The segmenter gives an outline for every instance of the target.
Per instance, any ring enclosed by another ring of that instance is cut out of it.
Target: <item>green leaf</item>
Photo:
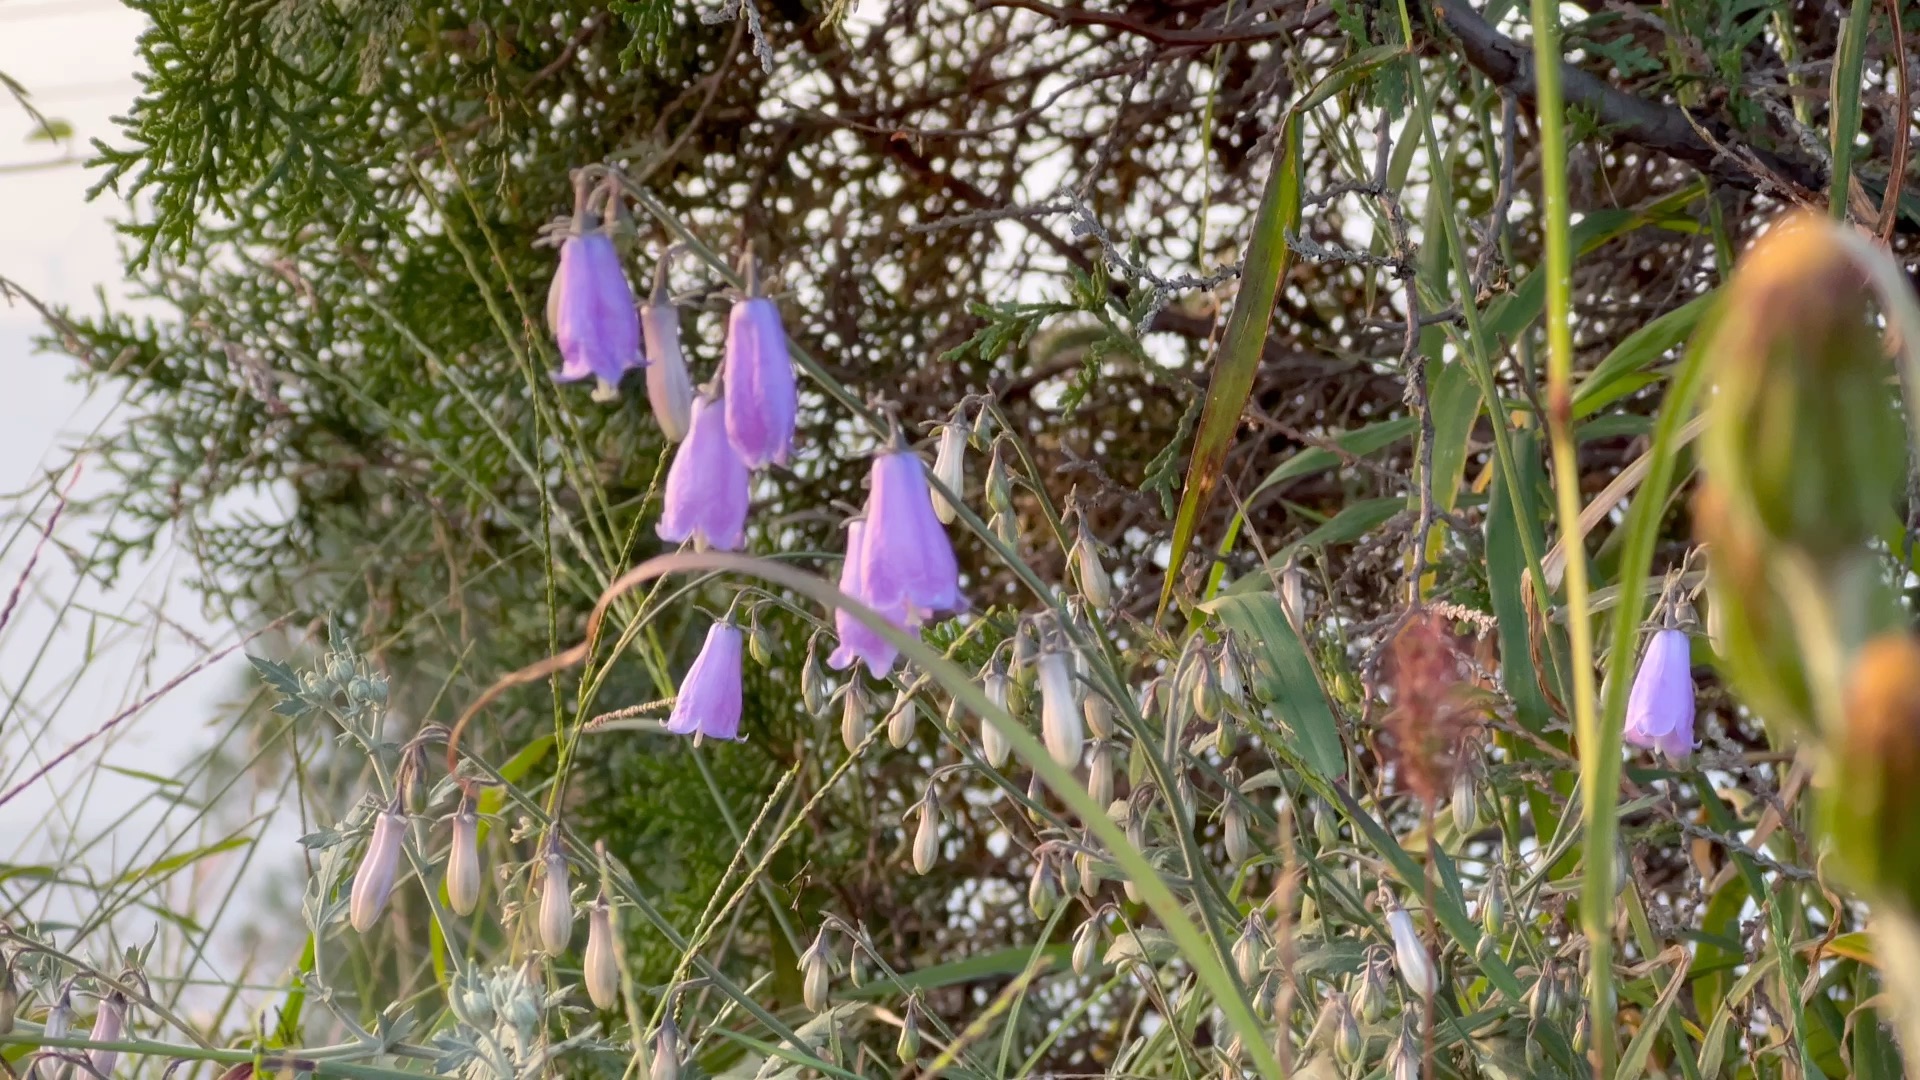
[[[1305,649],[1285,615],[1278,598],[1265,592],[1218,597],[1202,606],[1229,627],[1251,656],[1253,685],[1258,696],[1271,705],[1271,712],[1288,741],[1288,749],[1321,777],[1333,781],[1344,775],[1345,753],[1336,719]]]
[[[1416,422],[1410,416],[1373,424],[1331,437],[1327,441],[1349,455],[1360,456],[1375,452],[1412,435],[1416,429]],[[1340,466],[1344,461],[1339,453],[1325,447],[1310,447],[1297,452],[1277,466],[1248,494],[1248,498],[1274,485],[1316,474]]]
[[[1169,561],[1157,612],[1164,613],[1237,429],[1260,362],[1281,278],[1290,258],[1285,236],[1297,229],[1301,211],[1301,116],[1290,110],[1284,124],[1274,165],[1259,207],[1242,272],[1240,286],[1216,357],[1195,439],[1182,498],[1175,519]]]
[[[1593,370],[1573,393],[1574,414],[1577,418],[1589,415],[1646,384],[1648,380],[1635,382],[1633,378],[1662,356],[1685,341],[1718,295],[1717,290],[1702,295],[1640,327],[1619,343]]]
[[[1464,364],[1431,365],[1437,372],[1430,381],[1428,399],[1435,434],[1432,462],[1432,492],[1437,508],[1451,512],[1455,507],[1467,455],[1469,438],[1480,411],[1481,399]]]
[[[252,844],[256,839],[249,835],[235,835],[209,845],[164,857],[140,869],[127,871],[116,877],[114,885],[122,885],[161,877],[209,857]]]
[[[1642,1020],[1641,1026],[1621,1058],[1616,1076],[1620,1080],[1634,1080],[1643,1075],[1656,1038],[1667,1029],[1665,1020],[1687,979],[1690,954],[1680,948],[1672,977],[1650,1011]],[[1680,1047],[1668,1047],[1674,1051]]]

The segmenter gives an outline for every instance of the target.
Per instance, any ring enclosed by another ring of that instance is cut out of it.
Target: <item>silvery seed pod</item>
[[[917,1007],[910,1001],[905,1011],[900,1034],[897,1040],[895,1049],[898,1060],[907,1065],[912,1065],[918,1058],[921,1042]]]
[[[101,1001],[89,1039],[97,1043],[107,1043],[118,1042],[124,1035],[128,1001],[122,992],[116,989],[109,992]],[[110,1076],[118,1056],[118,1050],[94,1049],[89,1052],[89,1059],[94,1071],[101,1077]]]
[[[1028,895],[1029,907],[1037,918],[1044,920],[1050,916],[1059,899],[1054,883],[1054,876],[1049,864],[1049,860],[1043,858],[1038,860],[1030,880]]]
[[[809,644],[807,655],[801,671],[801,690],[804,704],[810,716],[819,716],[823,713],[830,698],[830,692],[825,671],[819,660],[817,652],[818,635]]]
[[[1114,751],[1111,744],[1104,740],[1098,740],[1094,743],[1088,767],[1087,790],[1090,798],[1101,807],[1107,807],[1113,802],[1114,790]]]
[[[1222,817],[1223,842],[1229,860],[1236,865],[1245,862],[1252,853],[1245,811],[1237,798],[1229,793]]]
[[[350,923],[356,931],[364,933],[374,925],[386,907],[395,880],[405,832],[405,817],[394,807],[380,812],[376,816],[366,852],[353,880],[349,906]]]
[[[620,987],[620,974],[613,942],[614,931],[611,908],[604,896],[590,909],[589,934],[583,958],[583,974],[589,997],[597,1008],[609,1011],[617,1005]]]
[[[1365,1047],[1364,1037],[1357,1019],[1345,993],[1334,991],[1328,995],[1326,1007],[1330,1022],[1329,1033],[1335,1058],[1345,1065],[1351,1066],[1358,1061]]]
[[[953,418],[942,427],[938,442],[932,476],[957,498],[965,498],[965,459],[968,431],[962,412],[956,411]],[[957,516],[956,509],[938,489],[930,491],[935,514],[943,524],[951,525]]]
[[[663,1019],[655,1038],[648,1080],[678,1080],[680,1069],[679,1033],[671,1015],[667,1014]]]
[[[911,863],[916,874],[926,874],[939,854],[939,815],[938,806],[930,788],[927,796],[920,803],[919,819],[912,847]]]
[[[888,715],[888,739],[893,748],[904,748],[912,740],[918,717],[918,706],[910,693],[903,689],[899,693]]]
[[[866,696],[856,676],[855,680],[848,684],[843,696],[841,731],[843,743],[850,753],[856,753],[871,733]]]
[[[1251,915],[1243,922],[1240,933],[1233,946],[1231,952],[1241,983],[1250,986],[1255,985],[1265,960],[1266,948],[1265,932],[1258,914]]]
[[[559,845],[558,837],[549,840],[547,853],[544,858],[538,921],[539,938],[544,948],[551,956],[565,953],[570,942],[574,921],[569,864]]]
[[[14,1028],[19,1002],[19,988],[10,959],[0,959],[0,1036],[10,1034]]]
[[[1073,678],[1071,654],[1065,651],[1049,651],[1041,656],[1038,662],[1038,680],[1042,703],[1042,728],[1045,745],[1055,762],[1065,768],[1073,768],[1079,764],[1084,745],[1084,719]]]
[[[449,903],[454,912],[462,916],[470,915],[476,908],[481,890],[482,880],[477,832],[478,818],[471,798],[464,797],[451,822],[451,845],[445,873],[445,882]]]
[[[1379,895],[1393,941],[1396,966],[1407,986],[1424,999],[1432,996],[1437,988],[1437,975],[1431,957],[1419,936],[1411,915],[1399,904],[1384,884]]]
[[[1004,765],[1010,754],[1010,744],[994,722],[983,719],[981,736],[982,754],[990,766],[998,769]],[[991,703],[1002,710],[1007,710],[1011,681],[1006,671],[997,660],[991,664],[984,680],[984,692]]]
[[[1079,526],[1078,535],[1072,555],[1082,595],[1090,607],[1097,611],[1104,611],[1110,608],[1112,601],[1112,578],[1101,561],[1096,544],[1083,521]]]
[[[1003,443],[995,441],[984,483],[987,505],[996,512],[1009,515],[1012,510],[1012,487],[1004,455]]]
[[[1090,918],[1084,922],[1075,930],[1071,955],[1072,969],[1076,975],[1084,976],[1093,968],[1096,960],[1095,953],[1098,945],[1099,929],[1096,921]]]
[[[1116,731],[1113,705],[1099,691],[1089,691],[1083,697],[1082,708],[1087,730],[1090,735],[1097,739],[1112,739]]]
[[[823,1012],[828,1005],[832,963],[831,953],[826,938],[827,930],[822,928],[814,942],[800,959],[799,966],[803,976],[803,1002],[808,1010],[815,1013]]]

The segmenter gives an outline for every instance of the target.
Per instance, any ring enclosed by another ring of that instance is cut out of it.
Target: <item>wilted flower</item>
[[[128,1001],[124,993],[114,988],[101,1001],[89,1039],[96,1043],[107,1043],[118,1042],[123,1037]],[[101,1077],[109,1076],[117,1060],[118,1050],[94,1049],[89,1052],[89,1059],[94,1071]]]
[[[963,606],[956,559],[949,539],[934,511],[922,461],[896,437],[891,447],[877,456],[872,465],[865,535],[859,548],[862,600],[885,613],[901,609],[913,624],[934,613],[958,610]]]
[[[848,611],[836,608],[834,616],[838,644],[827,661],[836,670],[844,670],[863,660],[875,678],[883,678],[890,672],[898,657],[898,650],[880,634]],[[847,524],[847,555],[843,563],[839,584],[841,591],[871,606],[875,606],[867,593],[864,575],[863,545],[866,539],[866,522],[856,518]],[[906,629],[905,609],[903,605],[896,608],[877,608],[880,612],[897,626]]]
[[[559,267],[550,289],[547,312],[563,362],[557,381],[575,381],[594,376],[598,384],[594,395],[597,400],[612,400],[618,396],[618,384],[625,372],[642,364],[640,323],[632,289],[611,238],[587,220],[588,191],[584,182],[577,182],[573,230],[561,244]]]
[[[694,735],[697,743],[700,739],[732,740],[737,738],[742,709],[742,689],[744,640],[740,628],[723,619],[710,627],[702,649],[685,675],[664,729],[671,734]]]
[[[540,903],[538,913],[538,930],[541,943],[548,953],[558,955],[566,950],[570,942],[574,918],[568,862],[556,836],[550,839],[543,865]]]
[[[665,438],[677,444],[689,435],[694,392],[681,345],[679,309],[671,301],[668,288],[670,253],[659,260],[651,296],[641,311],[641,325],[649,361],[645,374],[650,405]]]
[[[583,958],[583,975],[588,994],[595,1006],[603,1010],[611,1009],[617,1004],[619,989],[619,968],[613,945],[614,930],[611,907],[603,895],[590,910],[589,935]]]
[[[405,819],[396,805],[381,812],[376,816],[367,849],[352,883],[349,908],[350,923],[356,931],[364,933],[374,925],[385,908],[395,880],[405,829]]]
[[[1629,744],[1656,750],[1674,760],[1684,760],[1692,753],[1694,734],[1695,706],[1688,634],[1672,627],[1656,630],[1648,644],[1630,692],[1623,735]]]
[[[942,427],[937,445],[933,474],[934,478],[957,499],[965,496],[965,455],[969,430],[961,411],[956,411],[955,415]],[[951,524],[957,516],[956,506],[937,490],[933,490],[932,497],[935,512],[942,524]]]
[[[1411,916],[1398,902],[1384,884],[1380,892],[1380,900],[1386,911],[1387,922],[1394,944],[1395,964],[1404,981],[1422,999],[1432,996],[1437,987],[1437,975],[1431,958],[1415,927]]]
[[[772,464],[786,464],[790,456],[797,415],[797,386],[792,362],[776,302],[758,294],[757,276],[750,260],[746,272],[749,294],[736,302],[731,311],[724,353],[724,380],[727,391],[726,422],[728,434],[742,461],[752,469]]]
[[[457,914],[464,916],[472,913],[477,904],[481,886],[481,876],[477,834],[478,820],[471,797],[464,797],[452,820],[450,851],[446,869],[446,888],[450,905]]]
[[[689,434],[670,465],[665,486],[661,516],[656,530],[661,539],[677,544],[693,538],[697,545],[723,550],[736,550],[742,546],[749,503],[749,472],[727,438],[720,403],[704,393],[692,405]]]
[[[1063,650],[1051,650],[1042,654],[1038,664],[1038,676],[1042,705],[1042,726],[1044,741],[1055,762],[1070,769],[1079,763],[1084,743],[1084,719],[1073,678],[1071,653]]]

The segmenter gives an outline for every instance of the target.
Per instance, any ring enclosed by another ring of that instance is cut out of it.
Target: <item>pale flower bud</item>
[[[1265,931],[1259,915],[1250,915],[1242,924],[1241,932],[1231,951],[1241,983],[1253,986],[1258,978],[1265,959],[1266,949]]]
[[[1302,572],[1295,556],[1290,558],[1281,575],[1280,597],[1283,610],[1293,629],[1298,633],[1304,634],[1305,598]]]
[[[1083,699],[1083,711],[1088,733],[1095,739],[1110,739],[1114,737],[1116,730],[1113,705],[1106,697],[1097,692],[1088,692]]]
[[[1243,698],[1245,687],[1243,675],[1244,662],[1230,638],[1221,648],[1217,661],[1217,673],[1218,687],[1225,700],[1229,703],[1239,703]]]
[[[965,457],[968,434],[968,428],[960,411],[941,429],[932,476],[957,498],[965,498]],[[957,515],[956,507],[938,490],[932,490],[932,500],[935,513],[943,524],[952,524]]]
[[[917,1061],[921,1043],[917,1005],[910,1000],[904,1016],[900,1035],[896,1043],[896,1055],[902,1063],[910,1065]]]
[[[861,688],[857,677],[849,683],[844,694],[841,728],[843,744],[850,753],[856,753],[871,732],[865,691]]]
[[[982,755],[991,767],[998,768],[1003,766],[1008,759],[1011,746],[994,721],[983,721],[981,736]],[[993,705],[1003,711],[1007,709],[1010,685],[1010,680],[1004,668],[995,660],[984,679],[984,692]]]
[[[939,830],[940,826],[938,806],[931,787],[919,806],[919,819],[912,847],[912,864],[916,874],[926,874],[939,854]]]
[[[1095,742],[1088,769],[1087,788],[1090,798],[1104,809],[1113,802],[1115,780],[1114,752],[1110,743],[1102,740]]]
[[[1073,936],[1073,945],[1071,955],[1071,966],[1075,974],[1084,976],[1094,965],[1099,933],[1099,928],[1095,919],[1088,919],[1077,928]]]
[[[569,865],[556,837],[549,842],[549,850],[545,857],[538,920],[539,937],[543,946],[549,954],[557,955],[565,952],[570,942],[573,927],[574,915],[571,896]]]
[[[832,959],[826,939],[826,931],[824,927],[816,937],[814,942],[800,959],[799,966],[803,976],[803,1003],[810,1012],[819,1013],[826,1009],[829,1000]]]
[[[108,1043],[120,1041],[124,1034],[125,1022],[128,1005],[127,999],[121,991],[116,989],[109,992],[102,1000],[89,1036],[90,1041],[98,1043]],[[118,1050],[94,1049],[88,1053],[94,1071],[102,1077],[110,1076],[118,1056]]]
[[[678,1080],[680,1069],[680,1051],[678,1030],[670,1013],[663,1018],[655,1039],[649,1075],[649,1080]]]
[[[374,925],[385,908],[395,880],[405,831],[405,819],[394,807],[377,814],[366,852],[353,880],[349,907],[350,923],[356,931],[364,933]]]
[[[620,973],[613,940],[614,930],[611,908],[603,896],[590,910],[589,935],[583,958],[584,979],[589,997],[597,1008],[604,1010],[612,1009],[617,1004],[620,986]]]
[[[1432,997],[1437,987],[1437,975],[1431,958],[1415,927],[1412,917],[1383,885],[1380,896],[1394,944],[1395,962],[1403,980],[1421,999]]]
[[[985,483],[986,504],[999,514],[1010,515],[1012,510],[1012,490],[1001,442],[995,442]]]
[[[1229,795],[1222,817],[1222,827],[1224,846],[1229,859],[1234,864],[1244,863],[1252,852],[1245,811],[1237,798]]]
[[[1082,594],[1089,606],[1098,611],[1108,610],[1112,602],[1112,579],[1101,561],[1096,544],[1083,521],[1080,525],[1077,540],[1072,554]]]
[[[912,740],[918,717],[916,702],[909,691],[903,689],[899,693],[888,717],[888,738],[891,745],[896,748],[904,748]]]
[[[1055,762],[1063,767],[1072,768],[1078,764],[1084,745],[1083,718],[1073,678],[1070,653],[1062,651],[1050,651],[1041,656],[1038,666],[1039,682],[1042,705],[1042,725],[1044,741]]]
[[[452,820],[450,852],[446,869],[446,888],[450,906],[455,913],[464,916],[471,914],[477,906],[482,884],[477,832],[478,818],[470,799],[464,799]]]
[[[1346,994],[1336,991],[1328,995],[1325,1008],[1330,1026],[1329,1036],[1335,1058],[1345,1065],[1351,1065],[1358,1060],[1364,1049],[1364,1038],[1357,1019],[1348,1001]]]

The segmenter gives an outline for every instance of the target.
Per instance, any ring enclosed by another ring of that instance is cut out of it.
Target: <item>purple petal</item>
[[[731,740],[736,738],[742,710],[743,636],[738,627],[722,620],[710,627],[702,649],[683,679],[665,728],[670,734],[697,734],[705,738]]]
[[[641,364],[639,315],[633,294],[611,239],[597,231],[568,237],[562,244],[559,268],[549,294],[548,315],[563,362],[561,371],[554,377],[561,381],[573,381],[593,376],[610,385],[617,384],[625,371]]]
[[[663,540],[678,544],[695,537],[707,546],[719,550],[738,550],[743,544],[749,501],[749,473],[725,435],[723,407],[712,398],[704,395],[694,401],[688,435],[675,454],[668,473],[663,498],[663,508],[656,532]]]
[[[898,650],[880,634],[845,609],[836,609],[834,615],[838,645],[828,658],[828,664],[835,670],[843,670],[863,660],[875,678],[884,678],[892,669],[898,657]],[[865,595],[864,555],[865,523],[856,519],[848,525],[847,556],[843,563],[839,584],[841,591],[872,606]],[[904,612],[882,609],[881,614],[905,630]]]
[[[797,411],[795,376],[777,306],[770,299],[755,297],[738,301],[732,308],[725,347],[724,378],[728,435],[748,468],[759,468],[771,463],[786,464],[792,447]]]
[[[1687,757],[1693,746],[1695,707],[1689,640],[1684,631],[1669,628],[1656,631],[1648,644],[1630,692],[1623,734],[1629,744],[1659,751],[1675,759]]]
[[[921,460],[907,449],[884,452],[873,461],[867,519],[868,534],[863,549],[864,586],[868,602],[881,609],[903,609],[914,622],[936,612],[960,610],[965,604],[959,588],[957,563],[949,539],[935,513]]]

